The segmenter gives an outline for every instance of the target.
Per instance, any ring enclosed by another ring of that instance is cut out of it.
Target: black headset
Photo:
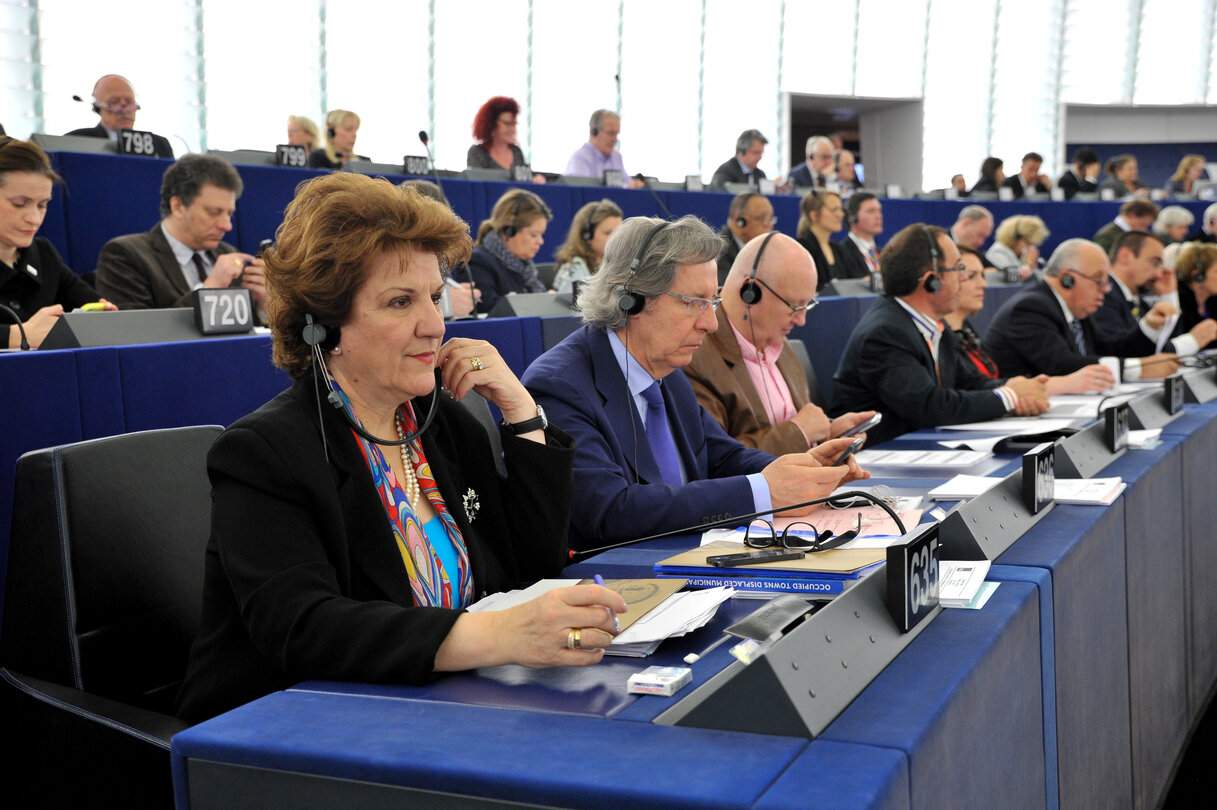
[[[930,231],[923,225],[922,230],[925,235],[929,249],[929,255],[932,267],[931,275],[927,277],[923,285],[926,292],[930,294],[935,294],[942,288],[942,283],[938,275],[940,255],[935,239]]]
[[[646,297],[629,289],[629,285],[636,273],[651,242],[656,235],[671,223],[664,219],[649,232],[636,255],[630,264],[630,272],[623,286],[622,291],[618,298],[618,306],[626,316],[638,315],[645,308]]]
[[[1206,279],[1207,272],[1205,268],[1199,268],[1193,275],[1193,281],[1197,283],[1203,283]]]
[[[500,232],[505,239],[509,239],[515,236],[519,231],[515,224],[520,212],[523,203],[526,197],[535,197],[532,192],[526,191],[522,191],[517,197],[509,223],[502,228]]]
[[[598,224],[595,218],[605,200],[595,203],[595,206],[589,214],[586,222],[580,233],[581,239],[586,243],[590,243],[594,237],[595,229]],[[594,128],[592,133],[595,134]]]
[[[745,208],[752,198],[763,196],[755,192],[746,192],[739,203],[738,215],[735,220],[735,225],[741,229],[746,227],[748,220],[744,213]]]
[[[305,323],[300,336],[307,346],[319,348],[323,352],[329,352],[336,348],[340,340],[340,326],[327,326],[315,321],[311,313],[305,313]]]
[[[1066,270],[1061,273],[1060,278],[1060,284],[1063,289],[1072,289],[1075,285],[1075,280],[1071,271]]]
[[[417,429],[399,438],[385,439],[370,434],[351,417],[343,406],[342,398],[333,386],[329,372],[324,361],[323,353],[331,351],[337,346],[340,338],[340,327],[328,326],[315,321],[311,313],[305,313],[305,323],[300,336],[313,352],[314,358],[312,369],[319,393],[323,383],[329,390],[325,401],[338,410],[351,429],[369,442],[385,446],[401,446],[410,444],[429,428],[434,418],[440,389],[439,369],[436,370],[436,390],[432,394],[427,414]],[[323,447],[325,443],[324,422],[321,422]],[[320,418],[320,401],[318,392],[318,406]],[[328,445],[324,451],[328,459]]]
[[[763,288],[756,280],[760,259],[769,241],[776,235],[778,231],[770,231],[761,244],[757,252],[748,280],[740,287],[739,295],[744,304],[751,306],[760,302],[763,292]]]

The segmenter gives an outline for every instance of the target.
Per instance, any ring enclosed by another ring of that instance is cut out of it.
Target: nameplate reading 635
[[[903,544],[891,546],[887,549],[886,584],[885,602],[889,612],[901,632],[908,632],[929,615],[939,605],[939,549],[938,524],[931,524],[917,532],[914,538]]]
[[[119,130],[116,143],[119,154],[123,154],[147,156],[155,156],[156,152],[154,138],[151,132],[135,130]]]
[[[253,314],[250,291],[244,288],[226,288],[216,289],[200,288],[193,293],[195,322],[201,333],[205,335],[249,332],[253,325]]]

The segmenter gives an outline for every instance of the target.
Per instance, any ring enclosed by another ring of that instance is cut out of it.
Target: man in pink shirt
[[[739,253],[722,287],[718,330],[707,337],[684,370],[700,403],[723,427],[727,433],[742,443],[775,454],[801,452],[828,438],[834,438],[871,416],[874,412],[848,413],[832,420],[810,399],[806,374],[786,338],[792,329],[805,323],[808,311],[815,306],[817,272],[810,254],[795,240],[778,232],[771,232],[751,239]]]

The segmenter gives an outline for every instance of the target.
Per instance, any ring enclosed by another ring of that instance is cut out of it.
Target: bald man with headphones
[[[111,74],[102,77],[96,82],[92,92],[92,110],[100,116],[97,126],[72,130],[65,135],[101,138],[116,141],[118,130],[131,130],[135,128],[136,114],[140,107],[135,98],[135,92],[131,84],[122,76]],[[153,134],[154,157],[174,159],[174,152],[168,140],[162,136]]]
[[[807,377],[787,338],[792,330],[805,324],[816,304],[817,272],[810,255],[794,238],[774,231],[751,239],[738,256],[722,288],[717,330],[708,335],[683,371],[692,385],[699,403],[731,436],[747,446],[775,454],[801,452],[825,440],[839,436],[873,415],[873,411],[845,414],[833,420],[811,399]]]
[[[914,223],[897,233],[879,255],[885,293],[857,323],[835,372],[830,412],[878,410],[884,420],[871,432],[870,445],[922,428],[995,419],[1010,413],[1032,417],[1047,411],[1046,377],[997,379],[984,378],[965,357],[940,319],[957,307],[960,294],[961,271],[965,270],[959,251],[946,229]]]

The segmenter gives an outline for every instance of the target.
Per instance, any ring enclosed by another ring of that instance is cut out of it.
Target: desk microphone
[[[22,321],[16,312],[12,309],[4,305],[0,305],[0,311],[9,315],[13,320],[21,336],[20,347],[21,351],[27,351],[31,348],[26,335]]]
[[[633,178],[642,182],[644,188],[648,190],[662,212],[663,212],[664,218],[670,221],[674,219],[672,212],[650,185],[646,177],[641,173],[637,173]]]
[[[788,505],[780,506],[746,515],[734,516],[723,519],[660,533],[645,537],[581,551],[575,550],[568,550],[568,565],[579,562],[606,551],[678,535],[704,532],[710,529],[740,525],[745,522],[768,515],[818,504],[852,500],[860,497],[880,507],[892,518],[902,535],[907,533],[905,526],[894,510],[879,498],[867,492],[858,490],[839,493],[825,497]]]
[[[443,191],[442,185],[433,154],[429,145],[429,137],[426,130],[420,130],[418,136],[427,153],[431,165],[432,175],[436,184],[444,195],[445,201],[447,201],[446,192]],[[475,286],[472,272],[467,263],[465,265],[468,281],[471,286]],[[474,309],[472,315],[476,315],[477,309],[477,302],[475,296]],[[448,206],[451,207],[450,201]]]

